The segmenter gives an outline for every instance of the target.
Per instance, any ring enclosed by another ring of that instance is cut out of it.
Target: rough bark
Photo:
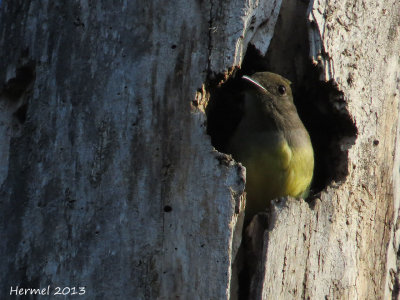
[[[396,266],[396,254],[399,248],[398,221],[399,195],[399,148],[398,144],[399,86],[399,36],[400,4],[396,1],[314,1],[310,6],[310,54],[322,72],[321,80],[332,80],[343,93],[344,104],[357,128],[357,139],[353,142],[345,138],[340,141],[342,151],[348,151],[347,175],[344,181],[332,183],[309,205],[302,201],[287,200],[276,205],[273,215],[274,222],[266,233],[264,246],[263,289],[256,291],[266,299],[308,298],[313,299],[398,299],[398,270]],[[282,7],[293,5],[287,0]]]
[[[236,299],[236,271],[231,268],[240,240],[244,201],[245,168],[214,149],[206,132],[205,107],[209,98],[208,84],[228,77],[232,70],[241,65],[249,42],[262,54],[269,50],[270,65],[300,81],[308,76],[307,61],[309,55],[321,71],[321,81],[332,81],[343,97],[332,105],[349,115],[357,130],[357,138],[345,135],[336,141],[345,159],[340,162],[347,175],[332,180],[311,203],[293,199],[282,199],[275,203],[266,231],[252,293],[265,299],[364,299],[397,298],[399,291],[397,251],[399,246],[398,213],[400,197],[399,184],[399,45],[400,3],[394,0],[342,1],[313,1],[307,14],[299,13],[305,4],[289,0],[283,2],[279,30],[287,35],[275,36],[268,50],[281,5],[281,1],[116,1],[105,3],[84,0],[64,3],[47,1],[2,1],[0,8],[0,118],[0,203],[1,207],[0,290],[8,294],[11,287],[86,287],[87,299]],[[289,41],[304,38],[307,32],[297,35],[298,23],[292,20],[305,20],[309,19],[309,54],[295,56],[296,44],[284,44]]]
[[[1,3],[0,37],[1,123],[0,159],[1,199],[1,293],[7,295],[12,287],[35,288],[51,286],[86,287],[87,299],[229,299],[232,251],[234,230],[240,211],[244,182],[243,168],[213,149],[205,130],[204,106],[207,96],[204,86],[206,79],[240,64],[249,41],[258,34],[263,36],[255,43],[266,51],[279,9],[279,1],[261,3],[250,1],[111,1],[13,1]]]

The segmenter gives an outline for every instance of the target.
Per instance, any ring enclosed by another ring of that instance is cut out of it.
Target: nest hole
[[[297,75],[293,72],[288,72],[277,63],[271,63],[270,57],[261,55],[251,44],[246,53],[241,69],[234,71],[228,79],[210,84],[210,99],[206,110],[207,118],[207,132],[211,138],[212,145],[219,151],[228,154],[227,147],[230,140],[243,115],[243,96],[241,92],[244,83],[241,77],[245,75],[251,75],[256,72],[267,71],[277,73],[289,79],[292,83],[292,90],[296,107],[303,123],[309,132],[313,146],[315,163],[313,179],[311,187],[310,199],[322,191],[332,182],[341,183],[348,174],[348,150],[354,143],[357,133],[357,129],[346,108],[346,102],[343,94],[332,81],[324,82],[319,80],[320,70],[308,60],[308,55],[304,57],[305,62],[301,67],[302,73]]]
[[[251,75],[256,72],[267,71],[277,73],[290,80],[295,104],[300,117],[310,135],[314,151],[314,174],[309,198],[307,200],[311,208],[317,195],[333,182],[341,183],[348,176],[348,150],[354,144],[357,134],[357,129],[346,107],[346,100],[343,94],[333,82],[324,82],[320,80],[320,69],[312,63],[309,57],[309,50],[307,18],[308,1],[291,1],[283,0],[278,19],[268,51],[262,54],[252,45],[248,46],[241,68],[232,71],[226,79],[222,77],[209,81],[208,88],[210,96],[206,110],[207,118],[207,132],[210,136],[212,144],[218,151],[229,154],[227,150],[229,142],[243,116],[243,96],[241,92],[244,85],[242,75]],[[241,300],[257,298],[257,282],[260,270],[256,270],[257,263],[262,259],[261,254],[253,250],[243,234],[241,244],[233,264],[231,294],[236,296]],[[264,239],[262,235],[254,238]]]

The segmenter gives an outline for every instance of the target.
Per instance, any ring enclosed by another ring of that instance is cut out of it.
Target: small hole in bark
[[[26,121],[27,107],[28,107],[27,103],[25,103],[17,109],[18,110],[14,112],[14,115],[21,124],[22,124]]]
[[[172,211],[172,207],[168,205],[167,205],[165,206],[164,207],[164,212],[171,212]]]
[[[16,69],[16,76],[8,80],[4,86],[2,91],[3,95],[11,100],[16,100],[20,98],[26,90],[30,87],[33,82],[35,78],[35,70],[33,62],[32,62],[20,67]]]

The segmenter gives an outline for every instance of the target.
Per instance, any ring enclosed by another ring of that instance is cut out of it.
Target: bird
[[[299,116],[294,102],[289,80],[278,74],[267,72],[257,72],[250,76],[245,75],[241,77],[246,84],[242,91],[244,95],[243,115],[228,144],[228,151],[236,161],[242,162],[246,169],[246,197],[245,224],[258,212],[268,210],[271,200],[286,196],[291,196],[297,198],[307,198],[313,177],[314,163],[314,152],[309,134]]]

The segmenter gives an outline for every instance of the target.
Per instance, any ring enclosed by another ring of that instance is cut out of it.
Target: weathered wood
[[[248,42],[258,35],[257,45],[263,50],[267,50],[281,2],[235,1],[118,1],[106,2],[81,0],[62,3],[49,1],[2,1],[0,23],[0,86],[4,86],[1,91],[0,162],[1,227],[0,278],[1,294],[13,287],[35,288],[51,286],[85,286],[87,298],[118,299],[229,299],[232,254],[241,235],[234,233],[244,188],[243,169],[228,158],[214,150],[206,133],[204,107],[207,97],[204,85],[208,78],[241,64]],[[24,85],[24,77],[30,72],[35,75]],[[17,76],[20,68],[25,70],[24,76]]]
[[[0,203],[1,207],[0,284],[2,293],[12,287],[85,286],[87,298],[180,299],[236,299],[237,280],[231,268],[240,240],[243,205],[244,169],[229,158],[213,149],[205,130],[205,107],[209,98],[207,83],[241,65],[247,47],[250,42],[262,53],[270,50],[270,59],[286,61],[279,66],[299,80],[308,74],[301,61],[306,57],[293,55],[297,46],[294,42],[279,57],[279,45],[293,38],[286,35],[270,43],[282,1],[119,1],[104,3],[82,0],[63,4],[47,1],[3,1],[0,7],[0,118]],[[398,210],[400,201],[399,153],[399,41],[400,3],[394,0],[342,1],[312,1],[309,11],[310,56],[322,71],[321,80],[332,80],[343,94],[343,108],[357,127],[357,138],[342,138],[340,142],[348,175],[341,181],[330,183],[310,205],[302,200],[286,199],[276,203],[264,236],[257,279],[252,294],[265,299],[381,299],[398,298],[400,285],[397,254],[399,246]],[[304,4],[287,0],[282,5],[280,23],[285,25],[281,32],[296,34]]]
[[[399,87],[399,34],[400,4],[396,1],[365,1],[361,2],[347,1],[315,1],[310,8],[311,55],[323,71],[322,79],[334,81],[343,93],[346,107],[357,128],[358,134],[354,145],[345,139],[341,141],[343,151],[348,151],[348,175],[344,182],[331,183],[310,206],[302,201],[289,200],[276,206],[273,216],[274,222],[265,237],[265,258],[263,288],[259,293],[266,299],[287,299],[291,298],[330,299],[398,299],[398,272],[395,255],[399,246],[398,230],[399,184],[399,148],[398,143]],[[288,1],[283,3],[283,8],[292,4]]]

